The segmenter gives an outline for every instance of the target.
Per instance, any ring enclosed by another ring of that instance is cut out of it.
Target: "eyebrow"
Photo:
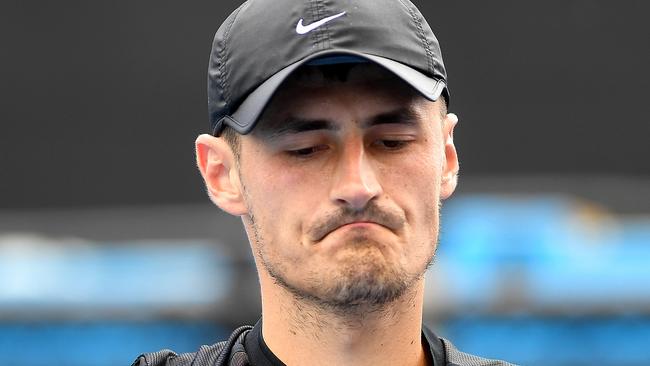
[[[341,128],[331,121],[326,119],[304,119],[291,116],[276,125],[280,126],[275,128],[272,127],[264,130],[267,139],[274,139],[289,134],[293,134],[303,132],[319,130],[337,131]]]
[[[406,107],[383,113],[382,113],[372,117],[361,124],[362,128],[368,128],[376,125],[385,124],[396,124],[417,125],[420,118],[417,112],[412,108],[407,108]]]
[[[274,125],[279,127],[269,127],[264,129],[265,138],[270,139],[276,139],[285,135],[317,130],[336,131],[340,130],[340,126],[331,120],[325,119],[307,119],[291,116]],[[361,122],[360,126],[363,128],[369,128],[377,125],[386,124],[390,124],[417,125],[420,118],[417,112],[412,108],[398,108],[398,109],[373,116]]]

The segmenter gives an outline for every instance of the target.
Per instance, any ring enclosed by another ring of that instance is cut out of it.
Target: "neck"
[[[359,306],[344,312],[339,309],[324,309],[306,301],[297,299],[283,288],[268,278],[262,280],[263,326],[262,332],[266,343],[276,356],[288,365],[300,365],[309,363],[311,365],[392,365],[419,366],[428,364],[421,342],[421,333],[423,288],[424,280],[417,281],[412,290],[400,298],[379,308]]]

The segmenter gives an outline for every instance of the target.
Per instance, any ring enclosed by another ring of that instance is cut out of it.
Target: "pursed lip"
[[[381,225],[377,223],[372,221],[351,221],[351,222],[341,225],[333,230],[331,231],[334,231],[347,226],[351,226],[353,225],[357,226],[356,224],[360,224],[358,226],[365,225],[363,224],[368,224]]]
[[[324,235],[319,235],[319,238],[315,241],[321,241],[331,233],[341,228],[357,224],[372,224],[381,226],[386,228],[390,230],[391,228],[388,227],[378,222],[369,220],[360,220],[356,219],[358,220],[347,220],[342,222],[335,226],[330,229],[326,230],[323,234]]]
[[[309,237],[313,243],[319,242],[332,232],[347,225],[356,225],[361,226],[378,225],[387,229],[396,234],[402,229],[406,222],[405,216],[400,210],[391,208],[390,206],[382,207],[375,203],[370,205],[362,212],[353,212],[349,209],[343,209],[339,211],[324,215],[311,226],[309,230]]]

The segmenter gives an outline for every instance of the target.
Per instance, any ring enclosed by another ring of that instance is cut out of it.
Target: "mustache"
[[[327,234],[344,225],[355,222],[370,222],[378,224],[388,228],[394,231],[399,229],[405,224],[405,216],[399,211],[380,207],[372,201],[362,210],[356,210],[346,207],[326,215],[322,218],[316,221],[308,231],[310,238],[314,241],[319,241],[324,238]]]

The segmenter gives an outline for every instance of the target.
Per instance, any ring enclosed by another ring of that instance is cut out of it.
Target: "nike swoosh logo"
[[[303,25],[303,19],[300,19],[296,26],[296,32],[299,34],[305,34],[321,26],[330,21],[346,14],[344,10],[343,12],[333,15],[312,23],[306,26]]]

